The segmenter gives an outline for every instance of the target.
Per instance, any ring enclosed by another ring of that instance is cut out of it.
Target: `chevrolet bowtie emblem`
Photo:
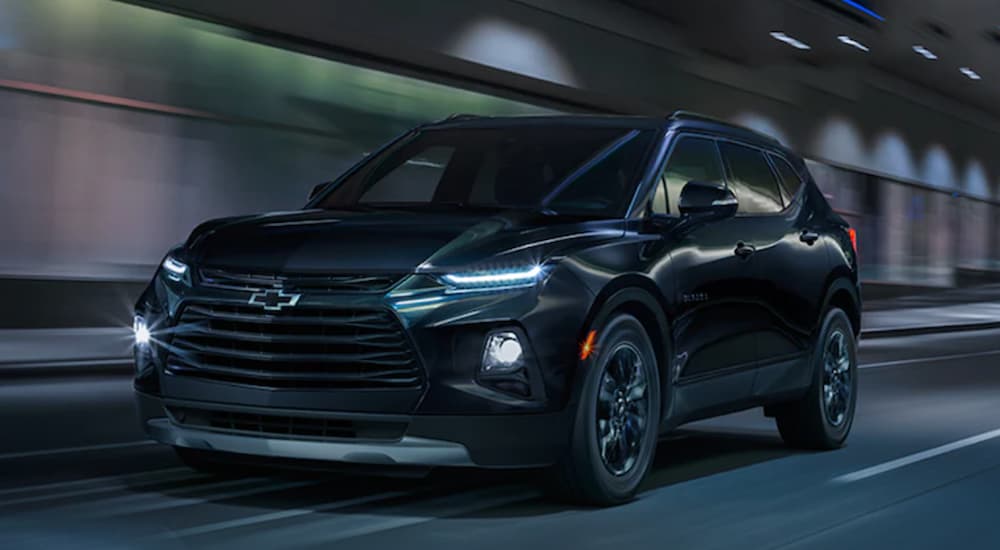
[[[301,298],[301,294],[287,294],[282,290],[269,290],[252,294],[248,302],[251,305],[262,306],[264,310],[273,311],[279,311],[286,307],[294,307]]]

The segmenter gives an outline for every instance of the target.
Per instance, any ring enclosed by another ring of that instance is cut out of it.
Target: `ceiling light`
[[[854,39],[846,35],[839,35],[838,40],[842,43],[856,48],[865,52],[869,52],[871,49]]]
[[[983,78],[979,74],[970,68],[966,67],[963,67],[959,69],[964,75],[973,80],[980,80]]]
[[[776,32],[770,32],[770,36],[795,48],[801,50],[810,50],[811,48],[809,45],[790,36],[782,32]]]
[[[935,60],[939,57],[922,45],[914,45],[912,48],[914,52],[915,52],[930,60]]]

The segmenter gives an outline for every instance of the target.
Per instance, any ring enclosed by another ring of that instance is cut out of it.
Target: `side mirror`
[[[720,220],[733,216],[737,212],[738,202],[733,192],[720,183],[696,181],[690,181],[682,188],[678,207],[682,216],[693,221],[704,222]]]
[[[315,185],[311,190],[308,197],[310,201],[316,197],[323,189],[332,182],[322,182],[322,183]]]

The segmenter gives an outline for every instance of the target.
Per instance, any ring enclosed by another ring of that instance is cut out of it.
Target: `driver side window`
[[[658,203],[664,212],[679,216],[679,201],[681,190],[689,181],[725,182],[715,141],[706,138],[682,137],[675,146],[661,176],[653,202],[653,212],[659,212]]]

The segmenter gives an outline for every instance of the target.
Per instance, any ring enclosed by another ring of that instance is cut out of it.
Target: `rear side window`
[[[764,153],[752,148],[730,143],[720,143],[719,147],[729,172],[729,185],[739,202],[738,213],[761,214],[781,212],[783,205],[777,182]]]
[[[802,184],[802,180],[792,167],[783,158],[771,155],[772,162],[777,172],[781,184],[785,204],[789,204],[798,191]]]
[[[724,183],[724,177],[715,142],[709,139],[686,137],[680,139],[674,148],[662,175],[660,184],[665,191],[665,197],[659,196],[654,197],[654,209],[665,200],[666,206],[671,214],[678,215],[679,211],[678,207],[680,194],[684,185],[691,181],[698,181]],[[658,190],[657,195],[662,195],[662,191]]]

